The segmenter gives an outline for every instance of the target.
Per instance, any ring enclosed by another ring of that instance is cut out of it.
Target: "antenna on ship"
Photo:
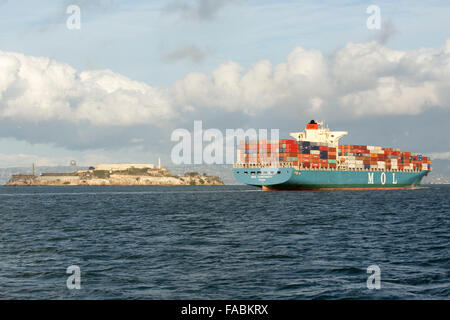
[[[322,121],[318,121],[317,123],[319,127],[319,128],[324,129],[324,122]]]

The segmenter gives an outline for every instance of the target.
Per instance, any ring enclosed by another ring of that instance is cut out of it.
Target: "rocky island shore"
[[[105,165],[100,165],[94,168],[92,167],[88,170],[79,170],[72,173],[43,173],[39,176],[22,174],[13,175],[5,186],[150,186],[154,185],[165,186],[188,185],[224,185],[219,177],[206,175],[195,172],[186,173],[182,176],[171,174],[170,171],[164,168],[128,167],[121,165],[123,167],[109,168],[105,169]]]

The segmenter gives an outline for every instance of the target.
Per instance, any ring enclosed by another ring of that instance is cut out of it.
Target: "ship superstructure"
[[[289,134],[298,141],[306,141],[320,143],[324,143],[330,146],[338,147],[339,140],[349,133],[345,131],[330,131],[329,127],[324,127],[323,121],[319,121],[317,124],[313,119],[310,123],[308,123],[305,130],[301,132],[294,132]]]

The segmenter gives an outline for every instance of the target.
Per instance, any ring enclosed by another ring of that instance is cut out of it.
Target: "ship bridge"
[[[323,121],[316,122],[315,120],[311,120],[307,125],[305,130],[302,132],[293,132],[289,134],[298,141],[307,141],[314,142],[325,143],[334,147],[338,148],[339,140],[343,137],[349,133],[345,131],[330,131],[327,125],[325,128]]]

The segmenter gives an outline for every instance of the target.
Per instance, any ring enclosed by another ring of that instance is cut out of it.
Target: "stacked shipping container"
[[[299,159],[300,165],[307,168],[311,167],[316,168],[320,167],[323,168],[337,168],[337,152],[336,148],[325,143],[312,142],[308,141],[298,141],[297,143],[299,146]]]
[[[416,153],[403,152],[396,148],[384,148],[377,146],[349,145],[341,145],[339,148],[339,159],[342,164],[346,164],[349,168],[370,169],[403,170],[429,170],[431,167],[431,163],[429,158]]]
[[[278,141],[268,141],[264,140],[254,141],[241,141],[238,150],[238,163],[263,163],[275,160],[282,162],[289,162],[296,166],[300,166],[306,168],[337,168],[338,165],[352,169],[393,170],[429,170],[431,167],[429,158],[418,154],[407,152],[401,152],[400,149],[392,148],[384,148],[376,146],[354,145],[341,145],[337,148],[331,145],[324,143],[305,141],[298,141],[286,139],[282,139]]]
[[[261,163],[273,160],[284,162],[294,162],[294,165],[298,165],[298,148],[296,142],[293,140],[283,139],[278,141],[263,140],[255,141],[241,141],[241,143],[238,147],[238,162],[243,163]],[[272,158],[276,156],[276,160]]]

